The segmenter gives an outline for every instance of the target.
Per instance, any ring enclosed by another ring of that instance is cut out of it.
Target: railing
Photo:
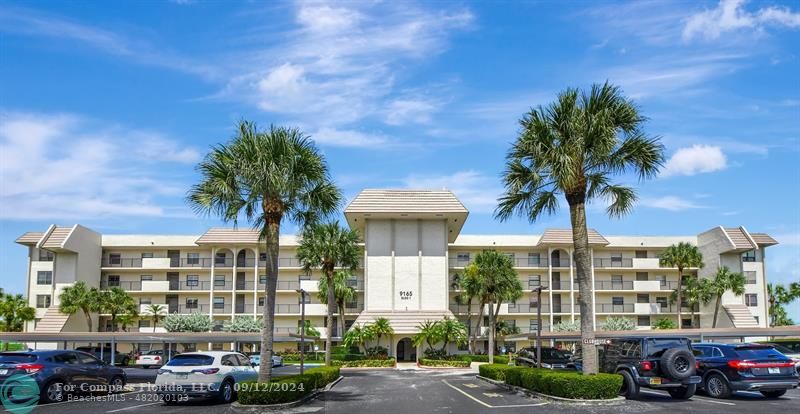
[[[110,267],[133,268],[142,268],[142,258],[121,258],[112,260],[106,257],[102,259],[102,267]]]
[[[552,305],[553,313],[571,313],[571,306],[567,304],[563,304],[559,305]],[[579,311],[579,305],[575,304],[574,307],[575,312],[578,313]]]
[[[176,284],[171,282],[169,286],[169,290],[189,291],[198,290],[210,290],[210,282],[197,280],[198,281],[189,281],[185,279],[180,281]]]
[[[541,312],[549,312],[550,308],[549,303],[542,303],[537,308],[537,304],[533,303],[529,304],[526,303],[522,304],[508,304],[508,313],[537,313],[539,307],[541,307]]]
[[[537,330],[535,326],[528,326],[524,327],[520,326],[517,326],[518,329],[520,334],[536,334]],[[550,325],[548,324],[542,324],[541,327],[541,332],[546,332],[550,331]]]
[[[179,266],[174,266],[177,264],[175,260],[171,260],[171,267],[179,267],[202,268],[210,268],[212,264],[213,258],[193,258],[185,257],[179,259]]]
[[[235,313],[240,314],[252,314],[254,310],[254,305],[252,304],[236,304],[235,307]]]
[[[469,310],[469,306],[467,305],[455,304],[450,304],[449,307],[450,311],[455,314],[467,314]],[[479,306],[472,306],[473,312],[477,312],[479,308]]]
[[[277,290],[283,290],[294,291],[300,288],[300,282],[298,281],[280,281],[280,279],[277,283]],[[263,284],[259,284],[260,286],[264,286]]]
[[[214,267],[219,267],[224,268],[233,267],[234,260],[231,258],[225,257],[227,258],[221,259],[223,258],[214,258]]]
[[[595,281],[595,290],[633,290],[633,281]]]
[[[275,313],[280,314],[296,314],[300,313],[301,309],[299,304],[275,304]]]
[[[299,268],[303,266],[300,262],[298,258],[288,258],[282,257],[284,258],[278,257],[278,267],[292,267]],[[266,260],[259,260],[259,267],[266,266]]]
[[[237,281],[235,285],[237,290],[253,290],[255,286],[255,282],[253,281]]]
[[[569,283],[563,283],[560,281],[553,281],[551,286],[551,290],[569,290]]]
[[[217,305],[216,304],[212,306],[212,312],[216,314],[230,314],[231,312],[231,305],[229,304]]]
[[[536,281],[538,280],[528,280],[527,287],[528,290],[534,290],[541,286],[542,287],[547,288],[548,284],[547,281],[542,280]]]
[[[617,259],[607,258],[594,258],[594,267],[605,268],[628,268],[633,267],[633,260],[630,258],[621,258]]]
[[[566,268],[570,267],[570,263],[569,259],[552,259],[551,261],[552,267],[562,267],[562,268],[566,267]]]
[[[452,257],[449,261],[449,267],[453,268],[454,267],[465,267],[472,263],[475,259],[471,257],[468,259],[452,259]]]
[[[177,313],[186,314],[198,312],[207,314],[209,311],[209,304],[201,304],[193,305],[181,304],[177,306],[169,306],[168,313]]]
[[[363,290],[364,288],[364,281],[361,279],[349,279],[347,280],[346,281],[346,285],[353,288],[357,290]]]
[[[236,261],[236,267],[239,268],[250,268],[254,267],[256,263],[255,258],[244,258],[246,259],[237,258]]]
[[[346,305],[344,311],[346,313],[359,313],[364,310],[364,305],[362,304],[357,304],[357,305],[353,307]]]
[[[298,328],[284,327],[276,327],[273,331],[277,334],[288,334],[286,335],[299,333],[299,329]]]
[[[677,281],[661,281],[660,285],[660,289],[663,290],[674,290],[676,289],[678,285]]]
[[[215,281],[213,283],[213,289],[216,290],[231,290],[233,286],[232,282],[228,280],[227,280],[223,283],[222,283]]]
[[[521,257],[519,258],[515,258],[512,260],[515,267],[527,267],[544,268],[548,267],[548,259],[543,257],[538,258],[526,257]]]
[[[109,289],[113,287],[118,287],[124,290],[129,291],[141,291],[141,281],[119,281],[117,282],[101,281],[100,286],[101,289]]]
[[[634,304],[617,304],[619,305],[611,304],[596,304],[596,312],[601,313],[634,313]]]

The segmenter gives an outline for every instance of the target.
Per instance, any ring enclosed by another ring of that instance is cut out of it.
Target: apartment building
[[[390,352],[400,359],[411,359],[416,352],[410,341],[419,322],[450,317],[466,320],[469,307],[459,302],[458,278],[481,250],[496,249],[511,257],[525,291],[520,301],[501,304],[499,317],[524,333],[537,331],[537,312],[541,310],[544,332],[559,322],[579,319],[571,229],[547,229],[536,235],[474,235],[460,234],[469,212],[451,191],[434,191],[365,189],[344,209],[348,225],[363,235],[363,259],[348,282],[358,292],[355,299],[347,303],[343,315],[336,314],[334,341],[341,337],[338,321],[343,318],[347,327],[386,317],[396,332],[390,340]],[[266,258],[256,232],[248,229],[213,228],[201,235],[102,235],[78,224],[71,226],[51,226],[44,232],[28,232],[16,240],[28,248],[28,298],[37,311],[36,320],[25,326],[27,331],[54,332],[87,330],[83,315],[61,315],[57,307],[60,290],[80,280],[103,289],[118,286],[128,291],[140,303],[142,315],[134,328],[144,332],[164,331],[152,325],[144,310],[151,304],[163,304],[168,313],[201,313],[211,315],[216,330],[221,330],[225,321],[239,315],[259,316],[263,313]],[[697,245],[704,255],[705,267],[686,270],[685,274],[711,278],[720,265],[747,276],[745,296],[725,295],[718,327],[767,327],[765,248],[777,242],[767,234],[749,232],[743,227],[716,227],[693,236],[612,236],[589,230],[596,323],[598,330],[606,318],[619,315],[635,320],[638,329],[649,329],[659,318],[677,319],[677,310],[668,297],[678,284],[677,269],[660,267],[659,256],[666,247],[682,241]],[[298,289],[308,290],[304,314],[324,336],[326,305],[316,297],[320,271],[305,272],[294,254],[299,240],[291,235],[281,236],[276,306],[276,350],[296,348],[301,306]],[[711,326],[712,306],[696,308],[694,326]],[[110,316],[94,315],[96,328],[110,330]],[[691,326],[690,309],[683,309],[681,324]],[[526,340],[506,344],[510,349],[528,345]],[[535,290],[544,286],[540,301]],[[201,350],[212,344],[197,344]]]

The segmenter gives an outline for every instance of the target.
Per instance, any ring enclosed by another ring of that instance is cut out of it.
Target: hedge
[[[478,355],[472,355],[469,354],[465,355],[460,355],[460,359],[467,361],[474,362],[489,362],[489,356],[484,354]],[[508,364],[509,360],[508,356],[502,355],[494,355],[494,363],[499,364]]]
[[[239,404],[250,405],[261,405],[286,403],[299,400],[309,394],[315,389],[322,388],[340,377],[339,367],[319,367],[306,370],[304,374],[276,378],[268,384],[249,382],[240,384],[238,395]]]
[[[615,374],[605,374],[587,375],[574,371],[563,371],[535,368],[511,367],[496,364],[492,365],[484,365],[479,368],[482,376],[505,382],[510,385],[519,386],[534,391],[554,396],[573,399],[611,399],[617,397],[623,382],[622,376]]]
[[[331,361],[332,366],[348,368],[355,367],[395,367],[395,358],[389,358],[387,359],[366,359],[350,361],[334,360]]]
[[[468,368],[470,365],[470,361],[460,360],[444,360],[428,359],[422,358],[424,359],[420,359],[420,365],[424,366],[435,367],[449,367]]]

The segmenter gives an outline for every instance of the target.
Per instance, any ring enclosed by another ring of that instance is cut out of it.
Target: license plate
[[[659,385],[662,383],[662,379],[659,377],[652,377],[649,379],[649,383],[652,384]]]
[[[780,374],[780,368],[778,367],[768,367],[768,373],[771,374]]]
[[[177,379],[187,379],[188,377],[188,373],[177,373],[175,374]]]
[[[5,369],[0,369],[0,375],[5,375],[7,374],[9,370]]]

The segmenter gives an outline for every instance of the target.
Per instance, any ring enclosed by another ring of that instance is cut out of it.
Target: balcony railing
[[[537,313],[538,309],[537,304],[533,303],[526,303],[522,304],[508,304],[508,313]],[[540,305],[542,313],[549,312],[550,308],[549,303],[542,303]]]
[[[299,304],[275,304],[275,313],[280,314],[299,314],[301,310]]]
[[[300,288],[300,282],[298,281],[280,281],[280,279],[277,283],[277,290],[295,291],[296,290]],[[265,285],[260,283],[259,286],[262,287]]]
[[[179,313],[184,314],[195,313],[197,312],[206,314],[209,313],[210,304],[200,304],[192,305],[184,304],[180,304],[176,306],[168,306],[168,313]]]
[[[210,281],[188,280],[184,279],[179,281],[178,283],[170,282],[169,290],[187,291],[202,290],[210,290]]]
[[[634,313],[634,304],[596,304],[596,312],[601,313]]]
[[[548,259],[543,257],[538,258],[530,257],[522,257],[516,258],[516,257],[512,259],[512,261],[515,267],[523,267],[544,268],[548,267]]]
[[[142,258],[125,258],[111,259],[105,256],[102,260],[102,266],[105,267],[135,268],[142,268]]]
[[[213,260],[212,258],[186,257],[178,259],[178,261],[174,260],[175,259],[171,260],[171,267],[178,267],[201,268],[210,268]]]
[[[450,311],[455,314],[467,314],[469,310],[469,309],[468,305],[454,304],[450,304],[449,307]],[[477,312],[479,308],[479,306],[472,306],[472,308],[473,312]]]
[[[633,281],[595,281],[595,290],[633,290]]]
[[[536,334],[537,331],[536,326],[520,326],[516,327],[518,328],[520,334]],[[545,324],[543,323],[541,327],[541,331],[542,333],[551,331],[550,330],[550,326],[549,324]]]
[[[543,280],[528,280],[527,283],[527,290],[534,290],[541,286],[542,287],[547,288],[548,284],[547,281]]]
[[[552,267],[557,267],[566,268],[570,267],[570,263],[569,259],[565,259],[561,258],[563,259],[552,259],[551,261]]]
[[[109,289],[113,287],[118,287],[124,290],[129,291],[141,291],[142,288],[141,281],[116,281],[118,282],[101,281],[100,286],[101,289]]]
[[[356,304],[356,306],[350,306],[346,305],[345,308],[344,312],[347,313],[358,313],[362,312],[364,308],[364,304]]]
[[[454,267],[465,267],[472,263],[474,260],[473,258],[465,259],[452,259],[452,257],[449,261],[449,267],[453,268]]]
[[[224,268],[233,267],[234,260],[231,258],[225,257],[227,258],[214,258],[214,267],[220,268]]]
[[[567,304],[562,304],[560,305],[553,305],[552,308],[554,313],[571,313],[571,306]],[[577,314],[579,311],[579,307],[576,303],[574,306],[574,310]]]
[[[633,267],[633,260],[630,258],[619,258],[615,259],[609,258],[594,258],[594,267],[603,268],[629,268]]]
[[[678,285],[677,281],[661,281],[660,285],[660,289],[663,290],[674,290],[676,289]]]
[[[253,281],[237,281],[235,285],[237,290],[253,290],[255,287],[255,282]]]
[[[213,289],[216,290],[231,290],[233,286],[232,282],[228,280],[227,279],[224,283],[216,281],[213,282]]]
[[[551,287],[551,290],[569,290],[571,285],[567,282],[557,281],[553,280]]]
[[[255,266],[256,262],[255,258],[244,258],[246,259],[237,258],[236,261],[236,267],[239,268],[251,268]]]
[[[353,288],[357,290],[363,290],[364,288],[364,281],[361,279],[349,279],[347,280],[346,281],[346,285]]]
[[[252,314],[254,310],[254,305],[252,304],[236,304],[234,308],[235,308],[235,313],[240,314]]]

